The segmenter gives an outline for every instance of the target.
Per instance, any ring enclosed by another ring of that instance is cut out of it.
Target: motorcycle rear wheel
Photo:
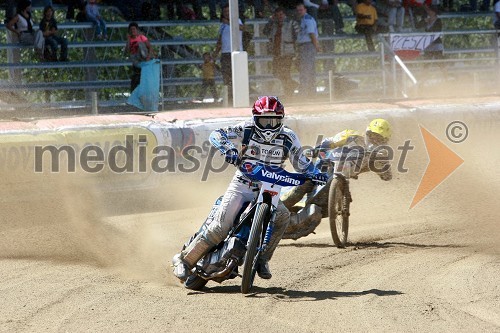
[[[247,244],[247,250],[244,259],[242,278],[241,291],[244,295],[245,294],[249,293],[252,287],[256,272],[257,256],[257,249],[259,245],[262,235],[262,231],[265,218],[268,212],[269,208],[268,204],[262,202],[257,208],[253,220],[249,238]]]
[[[184,283],[185,288],[198,291],[202,289],[206,285],[208,281],[204,279],[199,276],[194,274],[194,275],[189,276]]]
[[[345,195],[346,185],[342,179],[338,178],[333,178],[330,185],[328,201],[328,206],[330,229],[333,241],[336,246],[343,249],[347,243],[349,224],[349,204]],[[346,207],[348,211],[344,211]]]

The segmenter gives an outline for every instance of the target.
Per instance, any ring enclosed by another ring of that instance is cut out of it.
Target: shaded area
[[[341,291],[317,290],[313,291],[291,290],[280,287],[275,287],[265,288],[256,286],[252,288],[253,292],[244,296],[246,297],[265,298],[270,296],[276,299],[283,300],[312,301],[333,300],[339,298],[359,297],[365,295],[388,296],[395,296],[404,294],[403,292],[394,290],[388,290],[372,289],[361,291]],[[217,286],[212,288],[208,288],[198,292],[191,292],[187,295],[194,295],[206,293],[216,293],[241,294],[240,286]]]
[[[437,244],[420,244],[416,243],[396,242],[381,242],[374,241],[370,242],[356,242],[349,245],[353,245],[355,250],[359,249],[374,248],[391,248],[395,247],[402,248],[400,247],[417,248],[463,248],[464,246],[448,244],[441,245]]]
[[[389,242],[372,241],[368,242],[360,242],[348,243],[346,249],[354,249],[352,250],[371,248],[391,248],[395,247],[402,248],[400,247],[417,248],[461,248],[465,246],[447,244],[443,245],[435,244],[423,244],[403,242]],[[336,246],[332,243],[292,243],[288,244],[280,244],[280,247],[286,247],[309,248],[335,248]]]

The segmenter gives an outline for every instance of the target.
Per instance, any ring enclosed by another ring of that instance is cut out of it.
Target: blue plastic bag
[[[149,61],[141,62],[138,64],[141,69],[141,76],[140,83],[133,91],[128,99],[127,103],[145,111],[158,111],[160,82],[160,59],[153,59]]]

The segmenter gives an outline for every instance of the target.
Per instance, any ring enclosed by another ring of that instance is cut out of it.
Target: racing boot
[[[172,262],[174,267],[173,271],[174,275],[178,278],[183,282],[191,275],[191,270],[200,259],[213,248],[214,244],[213,244],[200,232],[189,244],[187,247],[173,257]]]
[[[257,263],[257,267],[256,268],[258,276],[263,279],[271,279],[272,277],[271,270],[270,272],[268,260],[260,258]]]
[[[283,203],[287,209],[290,209],[302,199],[306,194],[312,192],[315,186],[315,185],[312,181],[308,180],[305,183],[299,186],[294,187],[281,198],[281,199]]]
[[[183,282],[190,276],[191,272],[189,268],[186,263],[182,260],[182,253],[178,253],[176,254],[175,254],[172,260],[173,270],[174,275],[182,282]]]
[[[302,237],[304,237],[314,232],[315,228],[319,225],[323,216],[321,207],[314,204],[310,204],[302,209],[297,213],[291,213],[290,218],[290,222],[282,238],[285,239],[291,239],[296,240]]]

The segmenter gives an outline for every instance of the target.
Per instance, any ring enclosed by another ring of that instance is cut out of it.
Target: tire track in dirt
[[[31,212],[18,213],[11,206],[0,228],[0,269],[4,278],[1,283],[0,332],[27,331],[91,331],[192,332],[205,331],[232,332],[236,331],[311,332],[339,330],[357,332],[387,331],[452,332],[500,332],[498,313],[500,298],[498,279],[500,275],[500,229],[497,221],[500,211],[497,201],[500,185],[496,170],[500,160],[500,152],[495,148],[500,112],[468,112],[469,105],[460,111],[431,112],[420,106],[413,111],[387,114],[395,129],[394,141],[397,145],[409,138],[415,141],[415,149],[406,164],[410,171],[406,174],[397,174],[392,182],[385,183],[369,173],[352,183],[353,195],[350,236],[351,246],[346,249],[333,248],[326,218],[319,226],[316,233],[296,242],[283,241],[270,264],[274,277],[269,281],[257,279],[254,293],[245,297],[239,293],[240,278],[219,285],[212,283],[202,292],[190,292],[181,287],[166,269],[172,255],[199,226],[227,180],[222,178],[200,187],[197,181],[181,183],[183,188],[168,188],[150,194],[156,198],[184,194],[190,186],[196,189],[195,208],[149,213],[133,213],[138,208],[131,204],[125,215],[105,216],[107,198],[93,191],[77,192],[67,184],[61,183],[61,197],[50,205],[36,205]],[[407,210],[428,161],[418,129],[419,122],[445,141],[442,130],[448,122],[460,118],[469,125],[470,139],[464,144],[450,146],[466,161],[459,169],[412,210]],[[344,126],[363,128],[369,118],[381,114],[352,112],[333,124],[323,124],[316,130],[326,133]],[[306,143],[315,139],[315,133],[308,133],[301,142]]]

